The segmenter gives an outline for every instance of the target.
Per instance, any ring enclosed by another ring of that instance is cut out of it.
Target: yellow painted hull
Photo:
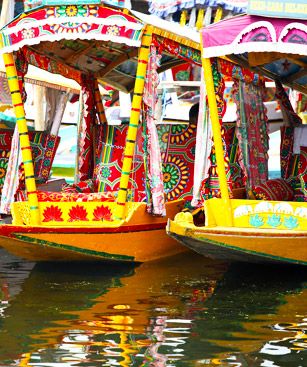
[[[211,227],[197,227],[190,223],[169,221],[167,228],[167,232],[172,238],[176,239],[192,250],[210,258],[229,261],[241,261],[263,263],[268,262],[287,263],[307,265],[307,231],[298,231],[270,229],[261,229],[226,227],[217,226]]]
[[[176,254],[188,250],[176,241],[167,236],[165,229],[167,218],[154,217],[146,213],[146,205],[139,207],[131,220],[117,227],[109,227],[97,225],[85,226],[72,225],[68,226],[40,226],[18,225],[0,225],[0,246],[15,255],[33,261],[87,261],[92,260],[136,262],[145,262]],[[182,203],[174,202],[168,205],[168,217],[173,217],[182,207]]]

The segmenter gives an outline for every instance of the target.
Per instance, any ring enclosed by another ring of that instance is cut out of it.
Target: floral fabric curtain
[[[95,83],[94,78],[84,76],[82,79],[80,95],[80,104],[78,128],[77,157],[76,172],[75,181],[78,182],[93,178],[94,162],[94,127],[96,123],[96,112],[94,92],[95,88]]]
[[[148,212],[156,215],[165,216],[166,212],[164,194],[161,153],[160,150],[155,118],[155,113],[157,106],[158,98],[157,87],[159,83],[159,76],[157,70],[161,57],[157,52],[156,46],[151,46],[149,62],[148,63],[144,94],[145,126],[147,134],[147,146],[145,150],[145,161],[147,170],[146,183],[148,196]]]
[[[268,159],[269,139],[267,127],[267,121],[266,110],[263,101],[262,87],[251,83],[236,79],[234,83],[233,93],[237,108],[237,135],[241,152],[240,163],[241,167],[245,174],[247,190],[251,190],[252,187],[262,184],[268,180]]]
[[[222,120],[226,110],[226,105],[224,99],[225,82],[219,70],[218,65],[215,60],[212,64],[212,68],[214,83],[215,90],[217,98],[217,103],[218,109],[219,119],[221,126],[221,130],[222,140],[224,151],[224,159],[227,179],[229,190],[232,193],[232,182],[228,151],[227,150],[227,143],[225,137],[225,130],[222,124]],[[203,199],[206,200],[215,197],[220,197],[219,181],[216,163],[214,144],[213,143],[209,159],[210,161],[208,167],[205,177],[202,183],[201,194]]]
[[[193,191],[193,198],[191,203],[193,207],[197,207],[201,199],[200,190],[201,192],[201,185],[203,180],[208,178],[208,173],[210,165],[210,159],[209,159],[213,144],[212,137],[212,131],[207,102],[206,93],[206,89],[204,79],[203,72],[202,70],[201,77],[200,96],[199,111],[197,123],[196,143],[195,154],[194,180]]]

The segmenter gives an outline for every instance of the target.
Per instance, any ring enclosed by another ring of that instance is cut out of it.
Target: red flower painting
[[[94,219],[92,220],[98,221],[102,221],[104,220],[109,221],[113,221],[112,217],[112,213],[109,207],[102,205],[96,207],[93,213],[94,217]]]
[[[78,221],[88,221],[86,209],[82,206],[76,205],[69,210],[69,222]]]
[[[46,207],[46,208],[43,213],[43,218],[44,216],[43,222],[47,222],[54,221],[61,222],[63,221],[61,209],[57,206],[54,206],[53,205]]]

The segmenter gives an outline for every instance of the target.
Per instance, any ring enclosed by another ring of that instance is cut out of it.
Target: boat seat
[[[94,170],[93,179],[82,181],[76,184],[65,184],[62,190],[65,200],[70,201],[80,200],[85,201],[92,201],[93,199],[108,200],[112,197],[113,202],[119,188],[124,151],[128,126],[127,124],[117,125],[110,125],[104,124],[97,127],[100,129],[97,133],[98,139],[98,147],[96,151],[96,164]],[[127,201],[143,202],[146,198],[145,187],[145,173],[143,157],[143,141],[142,134],[138,131],[137,141],[131,174],[129,180]],[[80,193],[84,194],[82,197],[77,195],[66,196],[70,193],[75,194]],[[88,200],[86,197],[88,194]]]

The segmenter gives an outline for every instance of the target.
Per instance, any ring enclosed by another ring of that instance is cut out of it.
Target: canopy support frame
[[[127,135],[120,181],[120,185],[118,193],[116,213],[116,219],[121,220],[125,219],[125,212],[127,196],[127,192],[135,147],[138,128],[139,126],[140,115],[146,75],[148,61],[150,54],[150,47],[152,40],[153,26],[146,26],[142,39],[138,57],[138,61],[135,84],[134,88],[130,118]]]
[[[217,167],[219,183],[222,201],[223,203],[223,211],[225,214],[225,222],[227,226],[233,226],[233,221],[231,203],[228,188],[224,157],[224,150],[222,141],[221,128],[219,119],[218,110],[214,85],[211,62],[209,58],[203,58],[202,61],[208,101],[210,117],[211,119],[212,129],[215,151]]]
[[[24,166],[26,190],[27,191],[28,201],[30,212],[30,223],[33,225],[40,225],[40,216],[38,199],[34,171],[34,166],[32,156],[32,152],[28,133],[28,129],[26,121],[24,105],[21,95],[16,67],[14,57],[12,53],[8,54],[3,54],[3,58],[5,66],[8,83],[12,99],[13,106],[16,117],[16,121],[18,129],[20,145],[22,156],[22,161]]]

